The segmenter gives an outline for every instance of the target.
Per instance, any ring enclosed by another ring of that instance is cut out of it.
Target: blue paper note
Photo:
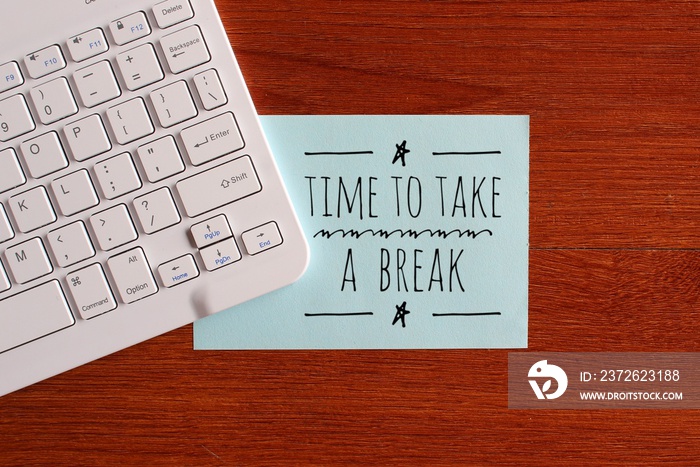
[[[310,267],[299,283],[195,323],[195,349],[499,348],[527,348],[528,300],[529,116],[267,116],[261,120],[312,249]]]

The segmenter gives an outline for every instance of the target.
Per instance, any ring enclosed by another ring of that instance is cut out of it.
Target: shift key
[[[176,186],[188,217],[194,217],[203,213],[241,199],[260,191],[262,187],[254,168],[250,157],[246,155],[203,172],[178,182]]]
[[[234,117],[232,113],[228,112],[185,129],[181,133],[181,137],[192,164],[196,166],[233,152],[237,151],[243,148],[245,144],[240,133]]]

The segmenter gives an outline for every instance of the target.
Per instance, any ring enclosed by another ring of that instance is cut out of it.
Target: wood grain
[[[700,136],[700,3],[695,1],[536,1],[308,0],[216,0],[260,114],[527,114],[531,116],[529,345],[531,351],[700,351]],[[0,465],[481,465],[485,464],[534,465],[697,465],[700,458],[700,413],[696,411],[516,411],[507,409],[507,350],[392,351],[192,352],[192,327],[186,327],[0,399]]]

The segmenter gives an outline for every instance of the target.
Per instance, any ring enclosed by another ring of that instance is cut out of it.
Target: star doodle
[[[406,164],[405,159],[405,155],[410,152],[410,150],[406,148],[406,140],[405,140],[400,144],[401,145],[397,144],[396,145],[397,150],[392,161],[392,164],[394,164],[401,159],[401,163],[405,168]]]
[[[405,318],[407,314],[410,314],[410,310],[406,310],[406,301],[404,301],[401,305],[401,306],[396,305],[395,307],[397,311],[393,321],[392,326],[396,324],[400,319],[402,326],[402,327],[406,328]]]

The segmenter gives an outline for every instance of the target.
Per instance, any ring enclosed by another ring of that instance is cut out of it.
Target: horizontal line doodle
[[[455,229],[450,231],[425,229],[421,231],[396,229],[391,231],[380,229],[378,230],[368,229],[361,231],[351,229],[347,230],[343,229],[339,229],[332,231],[321,229],[314,235],[314,239],[319,236],[329,239],[334,236],[339,235],[343,238],[348,237],[358,239],[363,236],[381,237],[387,239],[393,236],[407,237],[416,239],[422,236],[438,237],[443,239],[455,235],[460,238],[466,236],[473,239],[482,234],[488,234],[488,236],[493,236],[493,232],[488,229],[484,229],[480,231],[464,230]]]
[[[501,315],[501,312],[475,312],[473,313],[433,313],[432,316],[437,317],[464,317],[485,316],[496,316]]]
[[[313,317],[336,316],[340,317],[345,316],[366,316],[373,315],[373,312],[350,312],[346,313],[342,312],[336,313],[305,313],[304,316],[309,317]]]
[[[442,156],[463,155],[497,155],[501,154],[501,151],[483,151],[479,152],[432,152],[433,156]]]
[[[313,156],[334,155],[372,155],[375,153],[372,151],[351,151],[349,152],[305,152],[304,154],[307,156]]]

